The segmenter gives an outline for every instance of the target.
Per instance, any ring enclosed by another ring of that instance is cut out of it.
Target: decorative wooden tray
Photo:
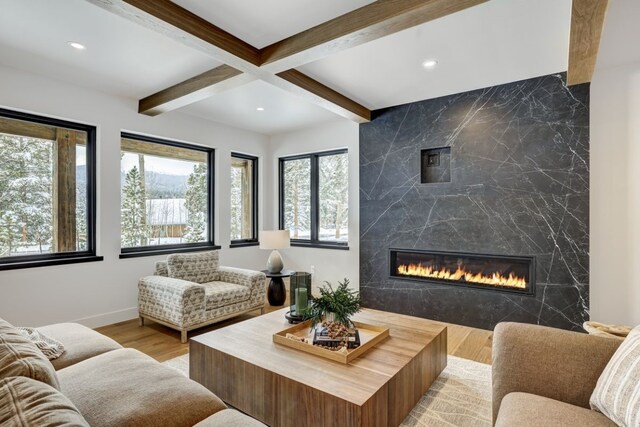
[[[354,349],[348,350],[346,353],[327,349],[298,341],[286,337],[287,334],[292,334],[302,338],[308,338],[310,343],[313,337],[310,333],[310,320],[290,327],[273,334],[273,342],[315,355],[321,357],[346,364],[349,363],[389,336],[389,329],[384,327],[376,326],[358,322],[353,322],[360,335],[361,345]]]

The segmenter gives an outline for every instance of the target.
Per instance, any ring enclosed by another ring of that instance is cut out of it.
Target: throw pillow
[[[50,360],[60,357],[65,351],[64,345],[58,341],[52,338],[46,336],[36,329],[27,327],[17,327],[20,333],[33,342],[40,351]]]
[[[591,408],[600,412],[620,426],[640,426],[640,326],[638,326],[629,333],[628,337],[624,340],[607,365],[598,380],[594,391],[590,399]]]
[[[61,393],[50,386],[41,382],[26,377],[11,377],[0,381],[0,426],[54,426],[77,427],[88,427],[89,425],[70,400]]]
[[[201,284],[220,280],[218,271],[219,263],[219,255],[217,251],[210,251],[201,253],[175,254],[168,255],[167,264],[168,276],[174,278]]]
[[[57,389],[60,389],[56,372],[51,363],[36,346],[36,345],[23,335],[12,325],[4,320],[0,319],[0,380],[9,377],[19,376],[31,378],[45,383]]]

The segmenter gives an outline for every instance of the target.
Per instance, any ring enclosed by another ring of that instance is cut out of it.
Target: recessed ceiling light
[[[434,59],[431,59],[424,61],[422,64],[424,68],[429,69],[433,69],[438,63],[438,61]]]
[[[74,41],[71,41],[67,42],[68,45],[77,50],[85,50],[86,48],[87,47],[82,44]]]
[[[262,112],[260,111],[264,111],[266,109],[262,107],[257,107],[256,110]]]

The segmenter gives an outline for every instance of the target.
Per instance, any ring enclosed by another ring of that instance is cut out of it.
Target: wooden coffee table
[[[284,317],[283,309],[195,337],[190,340],[190,377],[202,384],[230,405],[271,426],[396,426],[400,424],[446,366],[447,327],[428,320],[398,314],[366,309],[353,318],[358,321],[390,328],[390,336],[350,364],[345,365],[273,343],[271,334],[290,326]]]

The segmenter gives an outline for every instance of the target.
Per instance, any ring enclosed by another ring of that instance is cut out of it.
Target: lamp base
[[[286,288],[282,277],[271,277],[271,280],[268,286],[267,295],[268,302],[272,306],[281,306],[285,304],[286,298]]]
[[[267,270],[271,273],[278,273],[282,271],[284,267],[282,258],[280,254],[277,250],[273,250],[270,255],[267,262]]]

